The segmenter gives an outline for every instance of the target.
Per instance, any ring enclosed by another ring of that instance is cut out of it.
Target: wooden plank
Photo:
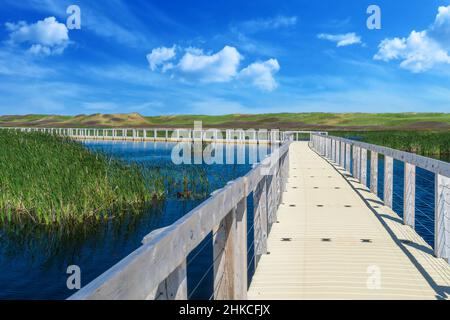
[[[378,190],[378,153],[371,151],[371,162],[370,185],[370,190],[375,194],[377,194]]]
[[[405,162],[404,167],[404,203],[403,218],[404,224],[411,226],[414,230],[415,224],[415,205],[416,171],[416,167],[413,165]]]
[[[450,264],[450,178],[437,174],[435,177],[435,246],[434,250],[437,257],[446,259]]]
[[[365,186],[367,186],[367,150],[362,148],[361,147],[361,152],[360,171],[360,179],[361,183]]]
[[[359,162],[360,156],[359,147],[355,146],[353,146],[353,168],[352,173],[353,177],[359,180]]]
[[[266,191],[265,176],[258,184],[258,186],[253,192],[254,197],[254,240],[255,262],[255,269],[259,261],[260,256],[267,253],[267,222],[266,195]]]
[[[234,272],[234,290],[233,299],[243,300],[247,299],[247,285],[248,281],[247,276],[247,229],[247,199],[245,196],[238,204],[236,208],[236,244],[234,252],[235,254],[234,263],[235,261]]]
[[[147,297],[148,300],[187,300],[187,273],[186,260],[181,265],[174,270],[165,280],[163,280],[156,290],[152,294]]]
[[[234,274],[235,258],[235,244],[237,243],[236,234],[236,210],[232,209],[225,217],[220,223],[220,224],[213,229],[213,250],[214,272],[214,300],[222,300],[233,299],[235,278]]]
[[[392,208],[393,194],[393,158],[385,155],[384,162],[384,201],[385,205],[391,208]]]
[[[347,143],[346,144],[346,161],[345,168],[347,172],[350,172],[351,168],[351,145]]]

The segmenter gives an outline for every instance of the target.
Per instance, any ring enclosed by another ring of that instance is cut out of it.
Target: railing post
[[[256,269],[260,256],[267,253],[267,210],[266,187],[266,176],[262,176],[261,180],[258,184],[253,193],[254,201],[254,243],[255,265],[255,269]]]
[[[404,224],[411,226],[414,230],[415,224],[415,195],[416,173],[416,167],[413,165],[405,162],[404,167],[404,207],[403,218]]]
[[[363,148],[360,148],[361,152],[360,171],[360,182],[365,186],[367,186],[367,150]]]
[[[232,209],[213,230],[213,250],[214,272],[214,300],[224,300],[233,299],[235,278],[234,274],[235,260],[235,252],[237,240],[236,237],[237,234],[236,229],[236,209]]]
[[[247,264],[247,197],[245,197],[237,204],[236,211],[236,238],[234,275],[234,290],[233,299],[242,300],[247,300],[247,281],[248,283],[247,272],[248,267]]]
[[[358,180],[358,147],[353,145],[353,149],[352,147],[353,153],[353,168],[352,173],[353,177],[357,178]]]
[[[346,157],[345,161],[346,161],[345,167],[346,171],[350,173],[351,167],[351,145],[347,143],[346,144]]]
[[[450,264],[450,178],[436,173],[435,176],[435,245],[434,250],[437,257],[446,259]]]
[[[340,141],[336,141],[336,157],[335,161],[339,166],[340,164],[340,149],[341,151],[340,145]]]
[[[335,140],[333,139],[331,139],[331,161],[334,162],[335,162]]]
[[[384,201],[385,205],[391,208],[392,208],[393,194],[393,158],[385,155],[384,160]]]
[[[267,209],[267,222],[268,226],[267,230],[276,220],[276,213],[277,207],[276,198],[276,180],[277,170],[274,168],[269,169],[271,170],[270,174],[266,175],[265,182],[266,180],[266,189],[267,193],[266,197]]]
[[[343,168],[345,168],[345,143],[343,142],[340,143],[341,148],[340,155],[340,166]]]
[[[377,152],[371,151],[371,166],[370,171],[371,169],[370,176],[370,189],[372,193],[377,194],[378,188],[378,154]]]
[[[165,280],[163,280],[154,293],[149,296],[148,299],[155,300],[187,300],[187,273],[186,260],[181,265],[174,270]]]

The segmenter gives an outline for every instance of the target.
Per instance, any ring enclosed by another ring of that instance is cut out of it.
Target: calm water
[[[0,299],[64,299],[74,293],[66,287],[67,276],[66,271],[68,265],[78,265],[81,269],[82,287],[140,246],[142,238],[151,231],[171,224],[202,202],[213,191],[224,186],[227,182],[245,174],[251,169],[248,157],[249,146],[245,147],[246,160],[245,164],[225,165],[174,165],[171,160],[172,143],[134,142],[89,142],[85,145],[92,150],[125,160],[138,162],[153,168],[159,168],[167,174],[182,180],[184,175],[206,178],[207,182],[202,182],[204,196],[192,201],[176,197],[177,187],[172,188],[165,202],[151,204],[139,215],[134,215],[99,226],[82,228],[76,232],[69,233],[61,232],[57,233],[36,229],[34,226],[0,230]],[[188,256],[188,291],[191,298],[208,299],[212,292],[212,236],[210,235]],[[252,248],[249,252],[249,272],[251,277],[252,269]],[[252,239],[252,217],[249,213],[249,238]],[[253,205],[249,199],[250,213]],[[250,240],[249,247],[253,247]]]
[[[174,145],[170,143],[130,142],[88,142],[87,147],[98,152],[102,152],[127,161],[136,161],[148,167],[157,168],[179,180],[185,175],[197,176],[207,180],[202,191],[205,195],[195,200],[178,199],[176,195],[177,187],[173,188],[164,202],[151,204],[139,215],[134,215],[99,226],[82,228],[72,233],[60,232],[56,233],[31,227],[22,227],[11,230],[0,229],[0,299],[64,299],[74,293],[66,288],[67,275],[66,270],[69,265],[79,265],[82,273],[82,287],[141,245],[142,238],[152,230],[169,225],[191,210],[205,199],[209,193],[223,186],[229,181],[247,173],[251,167],[248,160],[248,146],[244,152],[247,156],[245,164],[235,165],[174,165],[171,160],[171,151]],[[212,233],[187,258],[188,285],[188,294],[191,299],[209,299],[213,293],[212,242]],[[417,167],[416,216],[416,230],[429,244],[433,246],[434,214],[434,174]],[[394,160],[394,194],[393,203],[394,209],[402,217],[403,205],[403,163]],[[254,271],[252,195],[248,197],[248,277],[250,282]],[[379,196],[383,200],[383,156],[379,157]],[[367,164],[370,172],[370,156]]]

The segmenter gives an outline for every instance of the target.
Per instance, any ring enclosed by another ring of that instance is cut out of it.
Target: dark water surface
[[[148,167],[156,167],[179,180],[185,175],[201,178],[204,195],[193,200],[176,197],[177,187],[173,188],[165,201],[149,204],[140,215],[130,215],[115,221],[92,227],[87,226],[71,233],[43,230],[30,226],[12,229],[0,229],[0,299],[64,299],[73,294],[74,290],[68,290],[66,284],[68,275],[66,271],[69,265],[78,265],[81,270],[81,286],[85,285],[140,246],[142,238],[151,231],[171,224],[205,200],[212,191],[222,187],[229,181],[246,174],[251,168],[248,155],[250,146],[245,147],[246,160],[244,164],[194,165],[174,165],[171,159],[172,143],[134,142],[87,142],[86,146],[92,150],[104,153],[128,161],[138,162]],[[188,291],[191,298],[209,298],[212,291],[212,234],[188,256]],[[252,204],[249,200],[249,221],[251,221]],[[253,238],[251,231],[252,223],[249,227],[249,238]],[[250,257],[248,265],[252,265]],[[234,152],[236,158],[238,152]]]

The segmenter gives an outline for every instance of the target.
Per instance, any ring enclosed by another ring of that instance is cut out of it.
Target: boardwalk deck
[[[432,248],[410,227],[403,224],[401,219],[379,199],[355,179],[348,176],[342,167],[334,166],[311,150],[306,142],[293,142],[290,147],[290,165],[287,189],[283,196],[283,201],[278,210],[278,221],[273,225],[268,241],[268,254],[262,256],[252,280],[248,293],[248,299],[437,299],[448,298],[450,293],[450,266],[445,260],[434,257]]]

